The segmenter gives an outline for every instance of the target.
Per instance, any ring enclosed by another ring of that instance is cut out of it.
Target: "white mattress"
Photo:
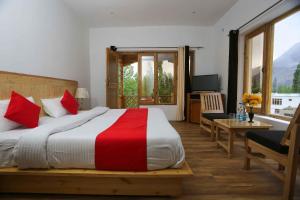
[[[53,134],[49,136],[47,143],[47,159],[50,167],[57,168],[95,168],[94,159],[94,154],[95,140],[97,135],[112,125],[125,111],[125,109],[112,109],[82,125],[73,129]],[[148,170],[151,170],[167,168],[176,168],[182,166],[185,156],[184,151],[179,134],[176,131],[168,122],[163,112],[159,109],[151,108],[148,113],[147,140],[147,156]],[[4,167],[15,166],[16,164],[14,160],[14,148],[22,134],[26,134],[27,130],[21,129],[12,131],[0,133],[0,166]],[[48,124],[51,123],[54,125],[56,120],[63,120],[64,117],[59,118],[43,122]]]

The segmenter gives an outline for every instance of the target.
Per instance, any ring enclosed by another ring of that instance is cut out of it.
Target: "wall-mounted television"
[[[213,74],[211,75],[202,75],[194,76],[192,77],[192,81],[191,86],[192,92],[203,91],[214,91],[218,92],[220,90],[220,86],[218,74]]]

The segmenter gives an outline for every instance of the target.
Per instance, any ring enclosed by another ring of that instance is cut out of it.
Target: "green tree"
[[[278,93],[293,93],[293,88],[289,86],[285,85],[279,85],[278,89]]]
[[[259,87],[255,87],[253,85],[251,91],[252,89],[252,93],[261,93],[261,88]]]
[[[273,81],[272,90],[273,93],[277,93],[278,91],[278,84],[277,77],[275,77]]]
[[[150,85],[152,85],[151,83],[152,79],[151,81],[151,77],[148,73],[147,75],[144,75],[142,81],[143,81],[142,86],[142,95],[145,96],[151,96],[152,98],[153,94],[153,87]]]
[[[137,73],[134,73],[134,71],[133,66],[129,65],[130,66],[124,66],[123,69],[123,92],[124,96],[135,96],[137,95],[138,87],[138,77]]]
[[[297,68],[294,73],[293,84],[292,86],[294,94],[295,93],[300,93],[300,63],[299,65],[298,63]]]

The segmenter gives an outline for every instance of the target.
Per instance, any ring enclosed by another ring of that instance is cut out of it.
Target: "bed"
[[[97,107],[89,111],[82,111],[76,116],[68,115],[55,119],[42,115],[39,126],[34,131],[22,128],[0,133],[0,192],[58,193],[71,194],[139,195],[168,195],[175,196],[181,194],[181,183],[183,178],[191,176],[192,172],[184,158],[184,150],[179,135],[169,123],[161,110],[153,108],[148,109],[147,130],[147,171],[140,172],[95,170],[94,149],[95,138],[105,130],[113,125],[126,111],[125,109],[110,109],[103,107]],[[0,100],[8,97],[11,90],[16,90],[26,95],[32,95],[39,104],[39,99],[60,96],[66,88],[74,93],[78,82],[59,79],[4,72],[0,72],[1,93]],[[33,146],[30,154],[26,150],[29,146]],[[42,135],[47,135],[46,139],[38,139]],[[31,144],[32,140],[36,142]]]

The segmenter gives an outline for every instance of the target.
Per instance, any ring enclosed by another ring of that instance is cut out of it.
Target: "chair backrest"
[[[221,93],[215,92],[210,92],[208,93],[202,93],[200,94],[201,106],[201,112],[204,113],[224,113],[224,109],[222,99]]]
[[[289,145],[290,143],[290,138],[291,132],[295,124],[300,124],[300,104],[299,104],[297,109],[295,113],[293,118],[292,118],[288,127],[285,133],[283,139],[282,137],[281,144],[284,145]]]

